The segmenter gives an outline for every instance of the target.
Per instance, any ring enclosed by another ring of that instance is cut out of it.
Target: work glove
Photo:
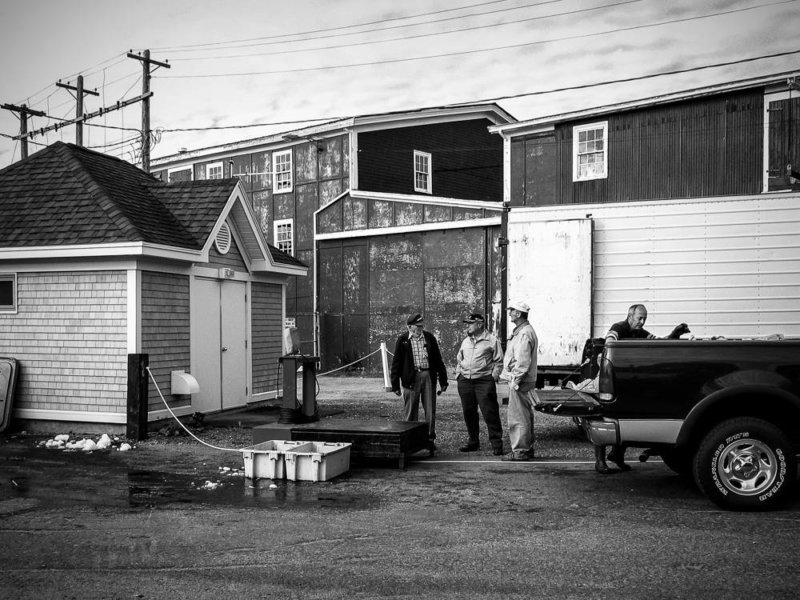
[[[668,337],[671,339],[678,339],[682,334],[690,333],[690,329],[686,323],[682,323],[677,325],[672,332]]]

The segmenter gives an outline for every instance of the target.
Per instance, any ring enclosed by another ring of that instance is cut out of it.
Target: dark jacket
[[[410,334],[406,332],[397,338],[391,368],[391,381],[392,391],[399,391],[401,386],[408,388],[413,387],[416,375],[414,370],[413,351],[409,340]],[[447,372],[443,362],[437,340],[430,332],[422,330],[428,355],[429,366],[431,373],[431,379],[434,381],[438,380],[441,388],[447,388]]]

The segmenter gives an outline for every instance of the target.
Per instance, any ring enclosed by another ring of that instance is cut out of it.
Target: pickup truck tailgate
[[[591,416],[600,413],[603,406],[589,394],[573,389],[538,389],[533,391],[535,409],[544,413],[569,417]]]

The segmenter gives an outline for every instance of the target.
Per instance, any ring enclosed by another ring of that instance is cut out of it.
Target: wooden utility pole
[[[43,117],[47,115],[43,112],[29,109],[25,104],[18,106],[7,104],[2,104],[0,108],[19,113],[20,123],[20,135],[19,139],[21,140],[21,158],[24,159],[28,157],[27,132],[27,119],[29,115]]]
[[[75,92],[76,104],[76,119],[75,123],[76,127],[76,140],[75,142],[77,146],[83,146],[83,99],[84,95],[90,95],[99,96],[98,91],[84,90],[83,83],[83,76],[79,75],[77,78],[76,86],[61,83],[60,79],[55,85]]]
[[[127,57],[138,60],[142,63],[143,71],[143,87],[142,95],[144,99],[142,103],[142,125],[141,144],[142,170],[149,173],[150,167],[150,108],[149,101],[150,91],[151,65],[158,67],[172,68],[167,62],[160,62],[151,59],[149,48],[141,55],[128,52]]]

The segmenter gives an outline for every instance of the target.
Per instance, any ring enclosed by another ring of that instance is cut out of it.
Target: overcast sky
[[[0,0],[0,104],[27,105],[57,119],[32,118],[29,131],[75,117],[76,102],[68,90],[55,86],[58,79],[75,86],[77,74],[84,75],[84,87],[99,93],[85,97],[84,113],[142,94],[142,65],[125,53],[150,49],[152,59],[171,64],[152,73],[151,125],[159,137],[152,151],[153,158],[291,129],[298,122],[486,100],[495,101],[520,120],[742,79],[800,69],[800,0],[320,0],[211,2],[204,0]],[[84,129],[84,145],[129,160],[136,160],[135,130],[141,127],[141,104],[93,118]],[[19,143],[7,137],[20,133],[16,114],[0,109],[0,169],[21,158]],[[29,153],[56,141],[75,142],[75,127],[70,126],[33,138]],[[625,83],[602,83],[678,70],[691,71]],[[592,87],[556,93],[540,93],[585,84]],[[753,58],[796,51],[786,56],[747,61]],[[705,69],[699,68],[732,61],[738,64]]]

